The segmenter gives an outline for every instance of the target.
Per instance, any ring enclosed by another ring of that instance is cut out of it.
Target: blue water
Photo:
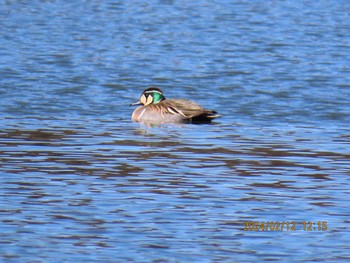
[[[0,261],[7,262],[327,262],[348,262],[350,258],[349,216],[350,134],[350,1],[214,1],[204,0],[192,2],[176,0],[128,1],[82,1],[38,0],[34,1],[0,1],[0,209]],[[151,127],[131,122],[131,103],[137,101],[142,91],[150,85],[162,88],[167,98],[188,98],[220,113],[222,117],[207,125],[164,125]],[[295,230],[271,231],[244,231],[247,222],[297,222]],[[318,229],[318,222],[325,222],[328,229]],[[309,230],[303,222],[315,222]]]

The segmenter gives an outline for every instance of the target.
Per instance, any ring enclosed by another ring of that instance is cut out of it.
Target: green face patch
[[[161,93],[155,92],[152,94],[153,98],[153,104],[157,103],[164,99],[163,95]]]

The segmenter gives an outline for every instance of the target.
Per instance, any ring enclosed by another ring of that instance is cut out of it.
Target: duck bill
[[[132,103],[131,102],[130,106],[136,106],[143,105],[139,100],[138,102]]]

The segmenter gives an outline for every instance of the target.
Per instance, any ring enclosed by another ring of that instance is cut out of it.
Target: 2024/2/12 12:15
[[[301,225],[303,231],[325,231],[328,229],[327,222],[325,221],[318,221],[314,222],[310,221],[296,222],[298,221],[270,221],[266,222],[262,221],[261,222],[257,221],[250,221],[248,222],[244,222],[245,224],[244,231],[292,231],[299,230],[296,225]]]

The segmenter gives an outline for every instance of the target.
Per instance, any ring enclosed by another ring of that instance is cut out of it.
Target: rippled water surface
[[[349,216],[350,136],[350,3],[346,1],[205,1],[157,0],[147,1],[37,1],[9,1],[0,1],[0,261],[9,262],[295,262],[348,262],[350,258]],[[190,98],[210,109],[217,110],[222,116],[211,124],[147,126],[130,121],[133,108],[128,104],[137,101],[143,89],[152,85],[160,87],[167,97]],[[266,230],[261,222],[281,222],[277,232],[276,224]],[[245,230],[247,222],[258,222],[259,227]],[[287,222],[295,222],[295,228],[287,228]]]

